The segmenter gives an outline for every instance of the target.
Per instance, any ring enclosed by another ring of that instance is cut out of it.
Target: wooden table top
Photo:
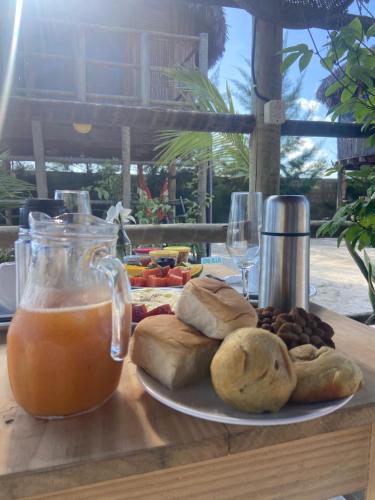
[[[307,437],[375,422],[375,331],[368,327],[312,304],[311,310],[333,326],[336,332],[335,341],[339,350],[348,354],[360,364],[365,376],[365,386],[345,408],[323,418],[298,424],[260,428],[217,424],[184,415],[166,407],[146,394],[135,375],[135,366],[126,361],[119,389],[113,398],[100,409],[90,414],[71,419],[50,421],[36,420],[25,413],[14,401],[8,382],[6,359],[6,346],[0,346],[0,498],[10,498],[35,494],[154,471],[215,458]],[[210,266],[210,272],[215,273],[221,269],[217,266]],[[224,275],[229,270],[221,268]]]

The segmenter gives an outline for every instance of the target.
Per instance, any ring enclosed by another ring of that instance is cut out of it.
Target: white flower
[[[115,206],[111,206],[107,212],[106,222],[116,223],[122,225],[123,225],[130,221],[136,223],[135,219],[131,215],[131,209],[123,208],[122,202],[118,202]]]

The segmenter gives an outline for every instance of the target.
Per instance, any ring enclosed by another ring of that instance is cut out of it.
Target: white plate
[[[353,396],[339,400],[312,404],[293,404],[289,403],[276,413],[250,414],[233,409],[220,400],[214,391],[211,382],[208,378],[197,384],[174,391],[167,389],[141,369],[137,367],[137,375],[145,390],[154,398],[167,406],[185,414],[211,421],[227,424],[258,426],[283,425],[296,423],[319,418],[335,411],[347,404]]]

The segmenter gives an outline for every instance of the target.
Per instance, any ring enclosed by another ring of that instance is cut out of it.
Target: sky
[[[228,26],[228,39],[224,56],[219,64],[219,79],[220,87],[224,90],[226,81],[238,77],[237,68],[244,65],[243,57],[249,57],[251,48],[251,28],[252,22],[250,14],[240,9],[226,8],[225,13]],[[325,121],[327,108],[316,100],[316,91],[323,79],[327,76],[327,72],[323,69],[315,56],[304,73],[299,103],[302,110],[310,109],[313,113],[312,119]],[[336,161],[336,139],[305,138],[306,148],[313,143],[318,144],[321,150],[320,155],[331,161]],[[306,43],[311,47],[311,41],[307,30],[285,30],[286,45],[291,46],[300,43]],[[325,43],[327,35],[325,30],[313,29],[312,34],[319,47]],[[294,64],[290,70],[289,75],[290,80],[298,79],[300,75],[298,65]],[[375,14],[375,0],[370,0],[367,6],[371,12]],[[358,13],[357,7],[350,8],[350,12]],[[239,111],[243,111],[238,104]]]

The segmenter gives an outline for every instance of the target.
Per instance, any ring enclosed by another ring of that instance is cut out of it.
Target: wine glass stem
[[[242,267],[241,270],[242,274],[243,292],[244,297],[247,299],[249,298],[249,274],[250,268],[248,267]]]

